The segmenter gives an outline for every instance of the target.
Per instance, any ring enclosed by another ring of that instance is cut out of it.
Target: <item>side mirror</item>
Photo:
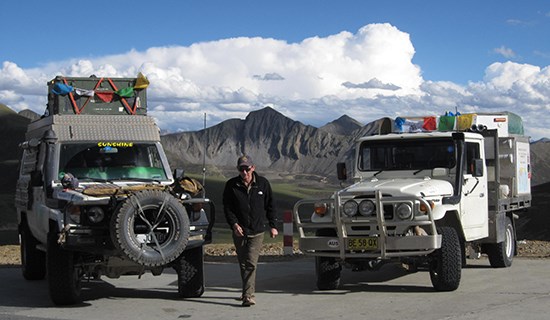
[[[30,140],[20,143],[19,146],[23,149],[35,148],[39,146],[40,144],[40,140],[35,138],[31,138]]]
[[[474,166],[472,174],[475,177],[479,177],[483,176],[484,172],[483,171],[483,159],[474,159],[473,162],[473,166]]]
[[[341,162],[337,163],[337,176],[339,180],[343,181],[347,180],[347,171],[345,162]]]
[[[175,170],[174,168],[173,175],[174,179],[178,180],[179,179],[183,178],[184,176],[184,169],[180,168],[176,168]]]

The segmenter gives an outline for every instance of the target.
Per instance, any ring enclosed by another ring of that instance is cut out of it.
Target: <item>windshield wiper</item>
[[[161,181],[156,179],[139,178],[131,177],[122,177],[118,179],[123,180],[135,181],[142,182],[154,182],[158,184],[161,184]]]
[[[82,177],[77,177],[78,180],[83,181],[85,180],[94,182],[109,183],[113,184],[112,180],[100,178],[95,178],[84,176],[80,176]]]

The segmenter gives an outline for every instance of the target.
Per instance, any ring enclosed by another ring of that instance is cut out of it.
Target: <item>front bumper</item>
[[[299,201],[295,204],[293,212],[295,221],[299,234],[299,246],[301,251],[306,254],[316,256],[337,257],[343,260],[350,258],[384,259],[398,257],[425,256],[440,248],[442,239],[437,232],[430,205],[422,198],[382,197],[380,192],[376,192],[375,196],[376,212],[376,217],[356,219],[344,219],[341,214],[341,197],[355,195],[351,193],[337,192],[332,199],[307,199]],[[424,202],[428,209],[426,216],[421,219],[404,221],[386,220],[383,207],[400,201],[413,201]],[[302,221],[300,217],[300,207],[306,204],[310,205],[316,202],[333,202],[332,220],[322,222]],[[377,245],[372,248],[359,250],[350,248],[350,242],[358,239],[365,241],[374,240]],[[428,232],[419,235],[401,232],[405,230],[413,230],[416,226]],[[317,230],[334,230],[335,235],[329,236],[318,235]]]
[[[306,254],[316,256],[339,257],[343,259],[348,258],[385,258],[426,255],[441,247],[441,235],[435,235],[433,236],[414,236],[392,237],[387,237],[385,242],[375,250],[362,250],[360,251],[350,250],[348,240],[353,239],[360,239],[356,237],[337,237],[311,236],[300,238],[299,243],[300,250]]]

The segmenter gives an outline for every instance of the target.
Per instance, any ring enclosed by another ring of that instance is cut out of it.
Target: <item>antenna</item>
[[[202,182],[203,188],[202,195],[204,199],[206,196],[206,191],[205,187],[206,181],[205,183],[206,177],[206,155],[207,143],[206,124],[206,113],[204,113],[204,140],[203,145],[204,143],[203,158],[203,170],[202,168],[203,174],[203,180]]]

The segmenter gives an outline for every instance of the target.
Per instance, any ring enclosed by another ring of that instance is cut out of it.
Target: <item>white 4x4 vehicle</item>
[[[204,292],[203,245],[210,241],[214,214],[212,203],[193,187],[193,180],[184,178],[180,169],[174,178],[160,142],[159,129],[152,118],[145,115],[143,111],[124,107],[141,100],[142,107],[145,102],[144,89],[127,90],[125,96],[106,102],[100,99],[78,96],[68,89],[64,94],[55,90],[58,83],[73,88],[96,90],[92,97],[113,90],[113,86],[131,88],[136,82],[135,78],[100,79],[96,78],[57,78],[50,82],[49,115],[29,124],[26,139],[21,145],[24,150],[16,192],[16,205],[18,215],[23,277],[30,280],[48,279],[50,296],[55,304],[73,304],[81,301],[81,287],[83,279],[96,279],[103,275],[112,278],[128,275],[138,276],[147,271],[159,276],[167,266],[174,268],[178,275],[178,292],[181,297],[199,297]]]
[[[461,268],[466,262],[466,248],[473,257],[486,252],[492,267],[509,267],[516,252],[514,212],[528,208],[531,202],[530,183],[529,142],[527,137],[509,131],[509,117],[514,114],[475,114],[468,117],[472,123],[468,130],[409,132],[389,133],[363,137],[357,140],[354,170],[356,183],[337,192],[329,199],[303,199],[294,206],[294,216],[300,236],[300,250],[316,257],[317,285],[319,289],[333,289],[339,287],[342,265],[357,270],[375,270],[386,262],[397,261],[414,266],[427,266],[433,286],[438,291],[450,291],[458,288],[461,277]],[[345,180],[345,164],[339,164],[338,173]],[[380,127],[392,127],[387,124]]]

